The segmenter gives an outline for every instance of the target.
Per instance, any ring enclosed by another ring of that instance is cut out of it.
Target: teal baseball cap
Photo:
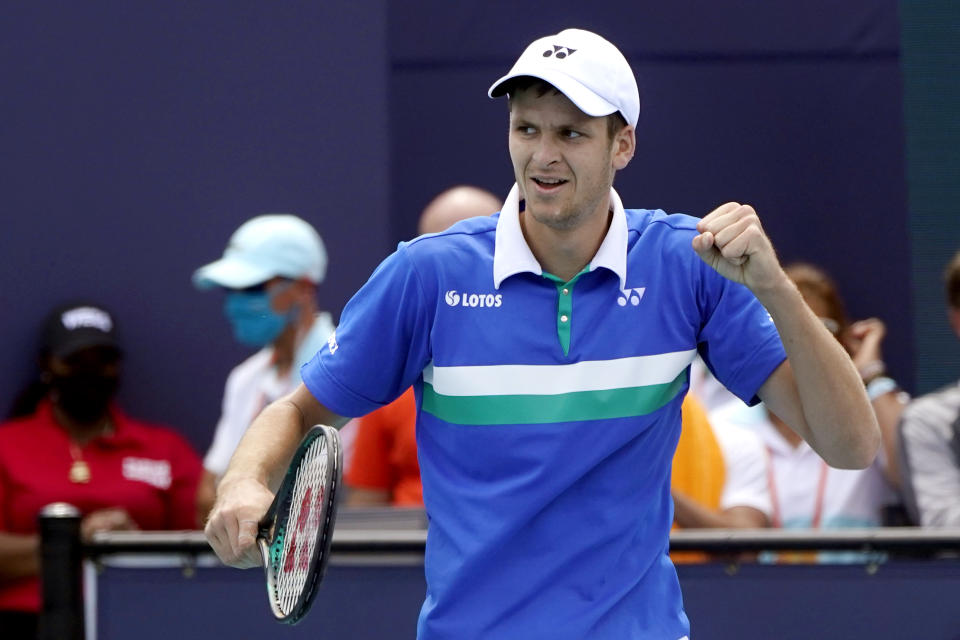
[[[233,233],[221,258],[197,269],[192,276],[193,284],[200,289],[219,287],[231,289],[243,289],[260,284],[275,277],[283,277],[293,279],[306,278],[315,283],[323,282],[327,265],[327,253],[321,237],[311,225],[299,217],[288,214],[267,214],[252,218],[243,224]]]

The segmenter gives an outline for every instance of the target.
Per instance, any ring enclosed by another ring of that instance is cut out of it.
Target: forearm
[[[240,479],[253,479],[274,490],[278,487],[284,472],[295,449],[306,430],[305,421],[296,406],[283,399],[267,406],[252,423],[245,433],[233,455],[221,481],[221,486]]]
[[[238,446],[217,488],[217,498],[206,525],[205,534],[215,552],[225,563],[241,568],[257,566],[260,562],[260,555],[256,545],[257,525],[267,511],[292,456],[307,429],[315,424],[325,424],[340,428],[347,420],[334,414],[318,403],[302,383],[294,392],[267,407],[251,424]]]
[[[680,527],[687,528],[762,528],[768,526],[767,518],[762,512],[751,507],[735,507],[722,511],[717,511],[708,508],[694,501],[680,492],[673,492],[674,504],[674,520]]]
[[[293,393],[267,406],[249,427],[234,453],[221,481],[220,486],[242,479],[252,479],[274,490],[279,486],[294,451],[308,429],[319,423],[341,428],[348,420],[333,413],[318,403],[304,386],[300,385]]]
[[[29,535],[13,534],[5,532],[0,532],[0,581],[20,578],[37,575],[39,571],[39,536],[35,534]]]
[[[788,357],[788,368],[781,367],[764,385],[760,394],[771,410],[782,418],[832,466],[839,468],[865,468],[874,458],[881,439],[876,417],[859,374],[843,347],[827,330],[806,304],[795,286],[785,277],[771,290],[756,293],[774,320]],[[791,376],[794,383],[785,384]]]

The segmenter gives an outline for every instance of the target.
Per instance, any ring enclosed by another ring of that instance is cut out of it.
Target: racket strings
[[[319,437],[310,445],[297,471],[291,498],[290,514],[287,521],[282,551],[275,569],[276,577],[276,599],[282,611],[288,613],[295,607],[310,576],[310,566],[318,541],[318,532],[326,519],[324,495],[328,466],[328,455],[324,438]]]

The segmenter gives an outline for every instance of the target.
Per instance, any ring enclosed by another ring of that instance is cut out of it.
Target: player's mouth
[[[556,191],[569,181],[561,178],[543,177],[531,177],[531,181],[536,185],[538,191],[545,193],[550,193]]]

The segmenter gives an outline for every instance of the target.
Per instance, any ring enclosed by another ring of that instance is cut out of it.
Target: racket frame
[[[342,481],[342,451],[339,434],[335,428],[324,425],[316,425],[307,432],[295,452],[282,482],[269,509],[259,524],[257,541],[262,557],[267,585],[268,599],[272,613],[278,621],[287,624],[296,624],[307,614],[326,571],[337,508],[339,493],[339,486]],[[324,499],[324,521],[317,531],[318,541],[309,562],[307,580],[293,607],[286,613],[281,609],[277,597],[277,577],[273,569],[273,546],[276,540],[276,532],[281,529],[286,536],[287,519],[290,513],[294,487],[299,467],[309,448],[318,437],[326,440],[328,461],[324,484],[326,488]]]

